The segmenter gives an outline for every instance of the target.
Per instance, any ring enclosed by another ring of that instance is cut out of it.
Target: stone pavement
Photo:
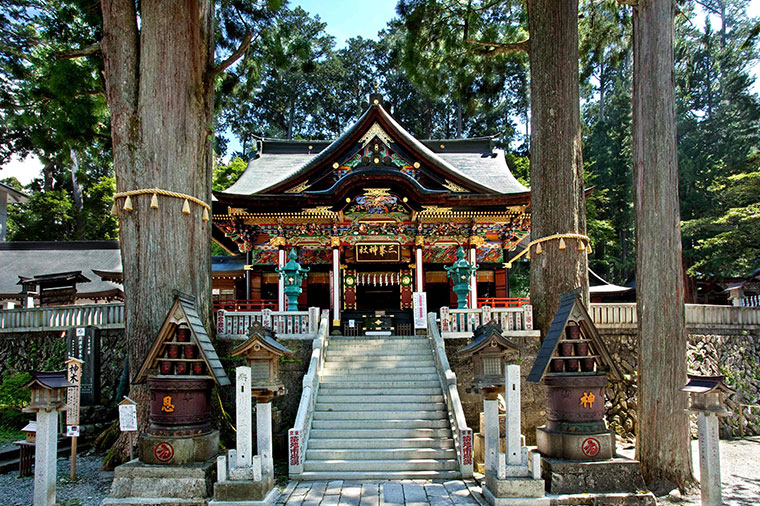
[[[386,505],[429,506],[461,505],[484,506],[479,484],[472,480],[432,480],[410,479],[391,481],[350,481],[346,480],[290,482],[276,502],[276,506],[379,506]]]

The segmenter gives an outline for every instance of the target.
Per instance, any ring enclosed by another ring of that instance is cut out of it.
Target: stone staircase
[[[331,336],[329,342],[309,436],[301,480],[340,479],[459,478],[460,474],[450,423],[431,348],[426,336],[349,337]]]

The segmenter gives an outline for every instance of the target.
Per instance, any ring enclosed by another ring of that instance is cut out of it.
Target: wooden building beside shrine
[[[252,301],[275,299],[279,310],[285,310],[282,285],[274,269],[284,264],[287,252],[296,248],[300,264],[310,268],[299,303],[300,307],[315,306],[330,308],[333,322],[374,311],[404,315],[412,306],[412,293],[425,290],[429,311],[456,301],[443,267],[453,263],[458,246],[466,248],[468,260],[480,266],[471,280],[471,307],[479,297],[507,297],[507,274],[502,264],[530,232],[530,191],[512,175],[502,150],[494,149],[492,138],[417,140],[386,111],[381,95],[371,95],[368,110],[335,141],[294,141],[262,139],[255,156],[237,182],[225,191],[215,192],[213,211],[213,239],[232,254],[246,253],[247,293]],[[234,298],[243,298],[237,290]]]

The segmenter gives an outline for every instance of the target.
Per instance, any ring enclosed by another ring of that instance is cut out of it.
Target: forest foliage
[[[529,72],[523,42],[529,37],[525,9],[519,1],[461,3],[453,0],[400,0],[396,16],[374,39],[357,37],[340,44],[328,32],[318,15],[279,1],[244,2],[222,1],[217,4],[217,59],[227,58],[248,35],[251,40],[243,58],[216,78],[216,165],[213,189],[223,189],[237,178],[256,149],[259,138],[333,139],[363,112],[369,93],[379,90],[397,120],[419,138],[492,136],[505,150],[514,173],[529,185]],[[15,181],[4,181],[31,194],[29,204],[13,206],[9,213],[9,238],[15,240],[109,239],[118,237],[117,222],[109,213],[114,187],[108,110],[104,94],[103,63],[97,44],[103,34],[99,2],[92,0],[0,0],[0,163],[34,154],[44,165],[42,177],[23,188]],[[760,267],[760,101],[753,89],[752,69],[758,65],[758,20],[748,18],[743,1],[737,0],[682,1],[676,20],[676,58],[675,67],[682,226],[685,262],[690,276],[709,279],[748,275]],[[580,82],[586,185],[595,187],[587,203],[588,229],[592,242],[591,268],[614,283],[625,283],[634,273],[631,129],[631,94],[632,72],[631,9],[614,0],[580,2]]]

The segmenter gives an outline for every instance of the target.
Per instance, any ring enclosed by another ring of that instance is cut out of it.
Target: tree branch
[[[480,40],[467,39],[466,42],[474,45],[473,53],[479,56],[490,57],[505,54],[511,54],[520,52],[529,53],[529,40],[527,39],[519,42],[506,44],[504,43],[488,42],[478,41]]]
[[[77,49],[66,51],[60,52],[55,55],[56,60],[64,60],[77,58],[89,56],[101,52],[101,47],[100,43],[93,43],[93,44]]]
[[[237,50],[229,57],[213,68],[210,73],[208,79],[209,83],[213,82],[214,78],[235,63],[248,49],[252,40],[252,34],[250,31],[246,33],[244,38]]]

